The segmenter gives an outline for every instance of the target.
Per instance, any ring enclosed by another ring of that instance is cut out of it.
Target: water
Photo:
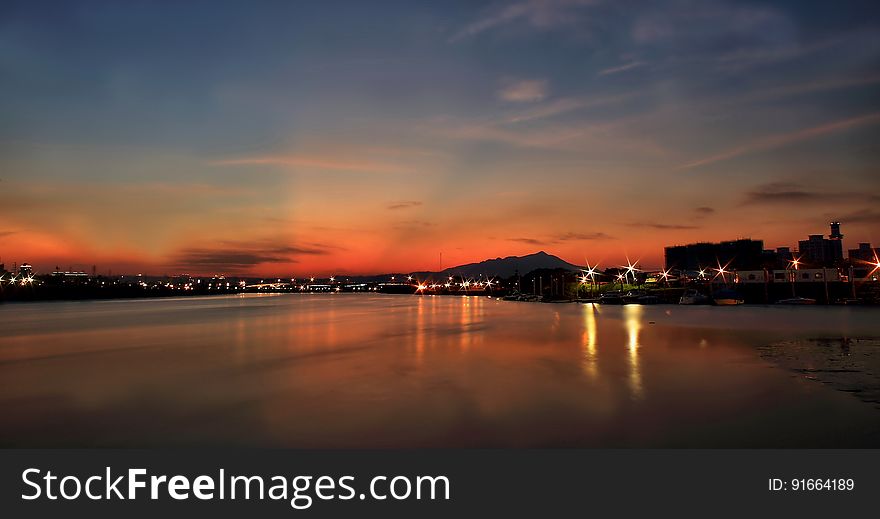
[[[767,345],[800,339],[858,337],[845,352],[819,340],[825,356],[849,355],[856,348],[868,380],[877,381],[880,343],[866,338],[880,336],[880,310],[868,308],[822,308],[622,306],[516,303],[478,297],[289,294],[143,300],[0,305],[0,446],[156,446],[199,445],[293,447],[847,447],[880,446],[880,410],[877,405],[798,370],[765,354]]]

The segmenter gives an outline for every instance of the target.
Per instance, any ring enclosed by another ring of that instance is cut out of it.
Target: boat
[[[606,292],[601,295],[599,299],[599,304],[613,304],[620,305],[625,303],[624,299],[620,292]]]
[[[721,289],[713,295],[713,303],[718,306],[729,306],[740,305],[744,303],[744,301],[736,291],[729,289]]]
[[[816,305],[816,299],[801,297],[793,297],[791,298],[783,299],[776,302],[776,304],[791,305]]]
[[[679,300],[679,305],[696,305],[709,304],[711,301],[709,297],[693,289],[690,289],[685,291],[682,295]]]
[[[647,294],[643,291],[639,290],[631,290],[626,293],[622,298],[625,304],[632,304],[639,303],[639,299],[645,296]]]

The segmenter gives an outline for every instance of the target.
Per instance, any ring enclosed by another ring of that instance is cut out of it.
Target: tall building
[[[878,257],[880,257],[880,248],[872,248],[870,243],[859,243],[858,249],[849,249],[848,253],[848,257],[851,262],[860,261],[868,262],[872,263],[876,262]],[[2,269],[1,265],[0,269]]]
[[[731,269],[760,269],[765,261],[764,249],[762,240],[741,239],[716,243],[697,243],[685,245],[665,247],[665,261],[667,269],[675,269],[685,271],[697,271],[701,269],[727,265]]]
[[[840,232],[840,222],[832,222],[830,225],[831,232],[827,240],[822,234],[810,235],[807,240],[799,240],[799,250],[800,258],[807,266],[826,267],[831,267],[836,266],[842,262],[843,258],[843,253],[842,240],[843,236]]]

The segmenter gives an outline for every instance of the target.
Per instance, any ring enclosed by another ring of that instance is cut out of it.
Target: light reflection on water
[[[643,397],[643,390],[639,364],[639,335],[642,327],[643,307],[639,305],[625,305],[623,309],[625,318],[624,322],[626,328],[628,339],[629,367],[630,365],[629,382],[632,398],[639,399]]]
[[[584,346],[583,365],[584,372],[591,378],[595,379],[598,373],[597,340],[597,329],[596,316],[599,311],[599,306],[593,303],[589,303],[582,306],[585,317],[583,336],[582,342]]]
[[[509,446],[877,446],[878,411],[851,397],[767,364],[754,347],[794,336],[878,334],[876,310],[840,308],[700,308],[511,303],[480,297],[341,295],[232,296],[228,297],[9,305],[0,306],[0,445],[240,445],[310,447]]]

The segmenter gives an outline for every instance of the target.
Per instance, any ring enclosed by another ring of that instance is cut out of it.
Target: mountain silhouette
[[[491,277],[509,278],[517,273],[523,275],[538,269],[562,269],[574,271],[581,269],[581,267],[567,262],[559,257],[549,254],[544,251],[522,256],[510,256],[503,258],[490,259],[479,262],[466,264],[448,268],[440,272],[425,272],[413,273],[420,275],[431,275],[475,277],[481,275]]]

